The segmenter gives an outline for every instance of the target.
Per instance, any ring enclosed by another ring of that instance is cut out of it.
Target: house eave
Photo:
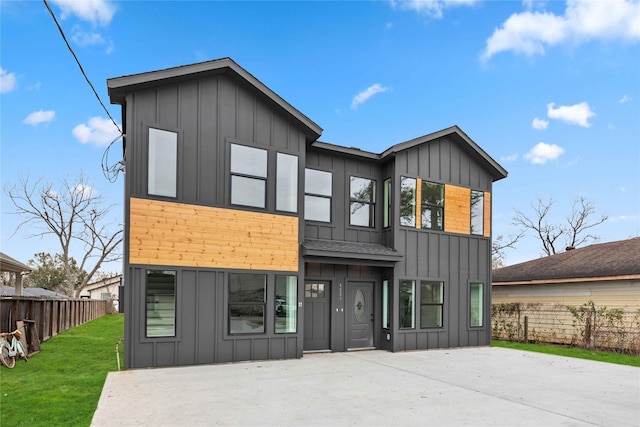
[[[640,280],[640,274],[631,274],[629,275],[601,276],[591,277],[581,277],[559,278],[555,278],[531,280],[519,280],[499,282],[493,282],[491,286],[502,286],[525,285],[538,285],[549,284],[572,283],[594,282],[603,281],[617,281]]]

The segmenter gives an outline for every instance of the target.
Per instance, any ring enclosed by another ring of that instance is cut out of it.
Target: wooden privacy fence
[[[569,345],[583,348],[605,350],[640,355],[640,309],[633,312],[614,308],[598,307],[590,301],[580,306],[548,305],[532,303],[501,303],[492,305],[492,338],[496,339],[523,342],[531,342]]]
[[[112,312],[113,308],[111,300],[67,299],[52,299],[29,297],[1,297],[0,302],[0,332],[6,332],[16,329],[16,321],[23,321],[31,328],[35,328],[35,331],[27,331],[27,335],[37,331],[38,342],[42,342],[64,331]]]

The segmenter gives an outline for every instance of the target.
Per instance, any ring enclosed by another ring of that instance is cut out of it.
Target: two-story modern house
[[[112,103],[121,105],[124,128],[125,196],[124,300],[126,364],[129,368],[201,364],[260,359],[300,358],[305,351],[343,351],[374,348],[395,351],[485,345],[490,343],[491,233],[491,198],[493,182],[506,177],[506,171],[456,126],[394,145],[380,154],[320,142],[321,128],[229,58],[110,79],[106,82]]]

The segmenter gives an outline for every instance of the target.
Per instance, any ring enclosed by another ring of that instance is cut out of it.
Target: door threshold
[[[357,351],[364,351],[375,350],[378,348],[374,347],[360,347],[358,348],[348,348],[347,350],[348,352]]]
[[[304,349],[303,354],[309,354],[324,353],[328,353],[333,352],[329,349],[322,349],[320,350],[305,350]]]

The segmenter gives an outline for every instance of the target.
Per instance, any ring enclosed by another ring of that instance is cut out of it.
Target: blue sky
[[[640,236],[640,1],[455,1],[259,2],[48,0],[86,72],[113,117],[120,123],[120,107],[109,105],[105,79],[224,57],[234,60],[324,129],[322,141],[374,151],[457,124],[510,173],[508,178],[495,183],[493,195],[493,236],[516,233],[511,223],[515,208],[531,214],[530,204],[539,198],[555,200],[551,220],[561,221],[570,212],[572,200],[582,195],[594,203],[597,215],[606,214],[610,218],[595,230],[603,242]],[[1,178],[3,187],[21,176],[58,182],[64,177],[75,178],[82,170],[94,188],[121,213],[123,177],[111,184],[101,171],[101,156],[117,133],[85,81],[42,1],[1,1],[1,40],[0,52]],[[37,252],[59,252],[55,240],[26,239],[28,229],[12,236],[20,219],[2,193],[2,251],[26,263]],[[507,265],[540,257],[540,244],[531,236],[507,253]],[[111,150],[110,157],[117,161],[119,147]]]

